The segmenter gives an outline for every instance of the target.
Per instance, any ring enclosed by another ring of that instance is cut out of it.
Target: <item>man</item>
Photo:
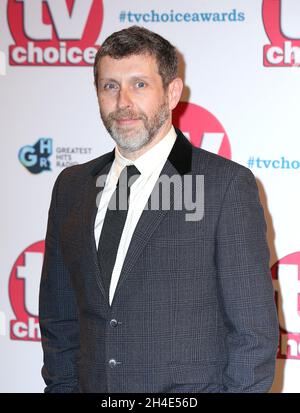
[[[66,168],[59,176],[54,186],[49,214],[45,253],[40,290],[40,322],[44,355],[43,377],[47,385],[45,392],[94,392],[99,393],[158,392],[266,392],[272,385],[278,338],[278,326],[271,279],[268,264],[269,254],[265,236],[266,227],[254,177],[248,169],[224,158],[192,146],[180,131],[172,126],[171,114],[181,96],[182,82],[177,73],[178,65],[175,48],[166,40],[149,30],[135,26],[114,33],[106,39],[96,56],[94,68],[95,82],[102,121],[117,144],[113,151],[87,163]],[[170,195],[158,190],[161,177],[175,178],[169,201],[170,208],[151,208],[149,200],[158,194],[160,202]],[[192,190],[192,200],[204,199],[203,213],[192,217],[188,202],[180,209],[176,203],[179,198],[175,190],[185,194]],[[122,191],[129,203],[122,209],[117,201]],[[124,184],[121,179],[121,172],[130,171],[133,176]]]

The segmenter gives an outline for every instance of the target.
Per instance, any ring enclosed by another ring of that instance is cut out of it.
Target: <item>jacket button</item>
[[[117,361],[115,359],[111,359],[110,361],[109,359],[109,365],[112,369],[113,368],[117,365]]]
[[[117,320],[113,319],[110,321],[110,326],[112,327],[116,327],[118,324]]]

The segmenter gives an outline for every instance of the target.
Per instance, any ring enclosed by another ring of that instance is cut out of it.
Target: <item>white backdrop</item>
[[[180,50],[182,58],[181,70],[186,86],[173,122],[182,128],[193,144],[230,158],[250,168],[256,176],[268,226],[268,236],[271,254],[270,264],[273,274],[281,329],[276,376],[272,392],[300,392],[300,274],[299,206],[300,158],[299,154],[300,28],[300,2],[296,0],[175,0],[131,0],[0,0],[0,71],[1,179],[4,190],[1,202],[0,319],[0,392],[42,392],[44,387],[40,373],[42,358],[37,315],[38,291],[48,211],[52,186],[59,172],[68,165],[85,162],[111,149],[113,143],[101,123],[93,83],[92,63],[94,51],[110,33],[134,24],[140,24],[165,36]],[[181,109],[186,109],[185,114],[180,118]]]

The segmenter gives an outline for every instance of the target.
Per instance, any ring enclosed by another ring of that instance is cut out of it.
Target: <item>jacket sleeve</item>
[[[39,319],[44,357],[44,364],[42,370],[42,375],[46,384],[45,393],[51,392],[60,393],[78,392],[78,369],[77,364],[79,344],[79,331],[77,310],[74,292],[70,282],[69,272],[64,263],[61,252],[60,239],[60,225],[59,221],[60,211],[63,207],[63,203],[59,198],[59,187],[61,180],[64,175],[64,170],[59,176],[56,181],[53,189],[51,203],[49,211],[45,247],[45,253],[40,284],[39,307]]]
[[[249,169],[242,167],[228,185],[224,198],[219,218],[217,231],[216,260],[218,279],[218,292],[222,311],[227,329],[227,336],[226,340],[228,360],[223,376],[223,392],[241,392],[260,393],[267,392],[271,387],[274,377],[279,330],[271,275],[269,267],[269,251],[266,239],[266,226],[263,210],[260,203],[255,178]]]

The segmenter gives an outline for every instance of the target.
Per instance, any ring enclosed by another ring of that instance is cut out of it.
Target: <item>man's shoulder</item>
[[[204,173],[208,173],[216,175],[221,175],[225,178],[226,176],[230,177],[234,176],[238,174],[244,175],[253,175],[252,171],[248,168],[241,164],[237,162],[214,153],[197,147],[193,146],[192,153],[192,163],[193,167],[192,168],[195,172],[200,170]]]

